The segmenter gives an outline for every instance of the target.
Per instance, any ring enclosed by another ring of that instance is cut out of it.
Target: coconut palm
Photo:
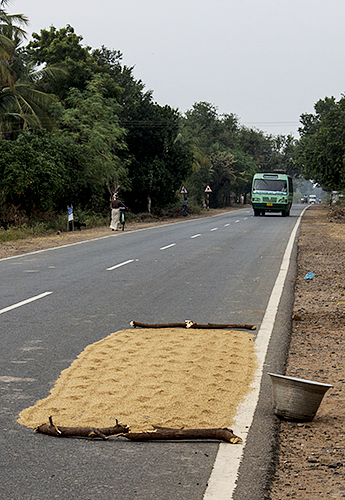
[[[6,85],[13,86],[13,71],[11,70],[10,63],[13,57],[16,45],[26,37],[26,33],[22,26],[28,25],[28,19],[22,14],[9,15],[3,8],[8,4],[8,0],[0,0],[0,78],[1,86]]]
[[[36,70],[33,64],[28,61],[26,51],[19,46],[27,34],[22,27],[29,22],[23,14],[9,15],[3,8],[9,0],[0,0],[0,138],[13,138],[20,130],[40,127],[51,128],[54,123],[48,113],[49,108],[54,101],[55,97],[38,90],[36,86],[37,82],[45,78],[49,78],[61,72],[60,68],[47,67],[43,69]]]
[[[54,125],[53,120],[49,114],[49,108],[56,100],[55,96],[43,92],[35,88],[37,82],[46,78],[50,78],[63,71],[58,68],[47,68],[36,70],[30,62],[22,66],[20,75],[16,74],[12,85],[3,86],[0,93],[0,135],[5,136],[9,138],[16,134],[23,129],[42,128],[51,129]]]

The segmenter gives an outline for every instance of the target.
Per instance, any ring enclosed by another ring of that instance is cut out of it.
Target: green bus
[[[251,196],[251,202],[255,216],[265,215],[266,212],[281,212],[283,217],[289,216],[293,198],[293,185],[292,178],[284,173],[273,172],[269,173],[258,173],[254,175],[252,183]]]

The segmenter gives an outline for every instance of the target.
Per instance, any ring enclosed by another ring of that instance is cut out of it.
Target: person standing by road
[[[182,212],[183,216],[187,216],[188,214],[188,201],[186,197],[185,198],[183,203]]]
[[[120,207],[125,207],[123,208],[128,209],[122,201],[118,199],[117,194],[114,194],[111,203],[111,218],[110,229],[112,229],[112,231],[118,231],[118,225],[120,221]]]

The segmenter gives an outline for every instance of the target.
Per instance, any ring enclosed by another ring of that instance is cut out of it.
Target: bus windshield
[[[287,181],[285,180],[273,179],[255,179],[254,182],[253,190],[257,192],[259,191],[270,192],[278,192],[287,194]]]

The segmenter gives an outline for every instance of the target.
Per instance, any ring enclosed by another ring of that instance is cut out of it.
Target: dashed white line
[[[41,294],[30,298],[20,302],[7,307],[0,310],[0,314],[2,314],[14,309],[22,306],[32,302],[40,299],[44,297],[53,293],[54,292],[45,292]]]
[[[194,234],[196,235],[191,236],[191,239],[193,239],[201,236],[200,232],[199,234]]]
[[[160,248],[160,250],[164,250],[172,247],[176,245],[176,243],[173,243],[171,244]]]
[[[223,226],[225,227],[230,226],[230,223],[228,223]]]
[[[236,220],[235,223],[241,222],[240,221],[240,220]]]
[[[121,267],[134,261],[134,259],[130,259],[132,260],[128,260],[111,267],[110,267],[105,270],[110,271],[111,271],[117,268]]]
[[[213,228],[209,231],[212,231],[210,232],[218,230],[217,226],[216,228]]]

